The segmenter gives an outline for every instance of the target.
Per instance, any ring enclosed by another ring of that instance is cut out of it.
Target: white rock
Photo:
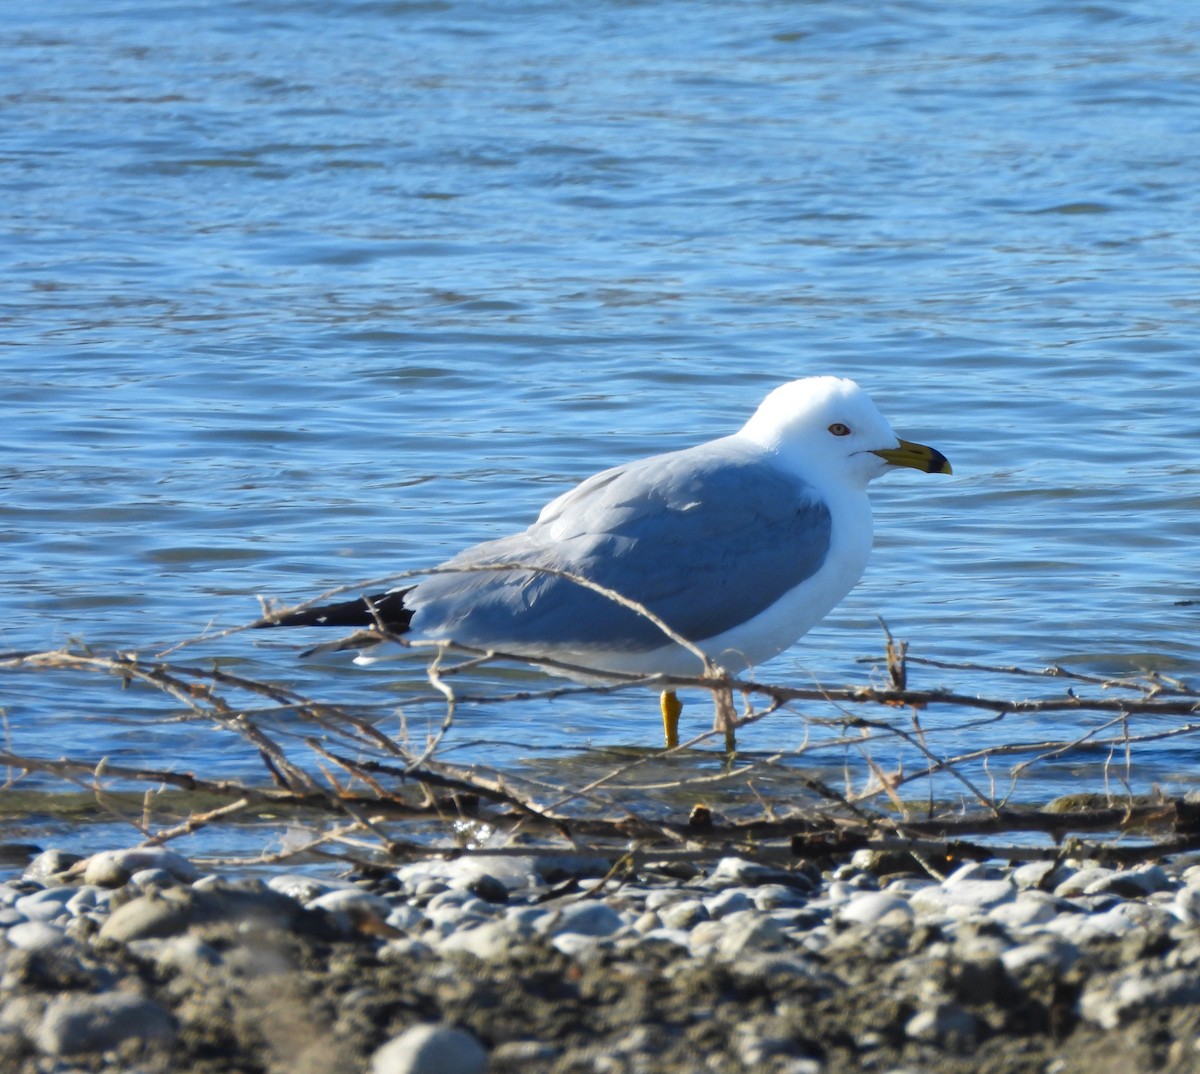
[[[912,909],[919,914],[960,913],[981,912],[1013,900],[1016,894],[1016,887],[1007,879],[961,879],[952,883],[948,881],[938,886],[923,889],[914,893],[911,899]]]
[[[754,909],[754,903],[751,897],[743,890],[736,888],[726,888],[719,893],[704,899],[702,905],[712,919],[716,920],[734,913]]]
[[[299,873],[283,873],[269,877],[266,885],[273,890],[293,898],[306,905],[314,899],[334,889],[353,888],[352,884],[347,881],[329,880]]]
[[[612,936],[627,924],[620,914],[602,902],[587,901],[573,903],[545,914],[538,924],[538,931],[551,936],[572,933],[596,937]]]
[[[796,889],[783,884],[766,884],[755,890],[753,897],[754,904],[758,909],[763,911],[787,908],[799,908],[804,906],[807,900],[804,894]]]
[[[494,921],[488,921],[476,927],[455,930],[441,940],[438,946],[443,953],[467,953],[483,960],[504,958],[515,944],[528,937],[530,930],[508,919]]]
[[[1006,970],[1013,975],[1021,975],[1039,965],[1047,965],[1055,975],[1064,973],[1078,959],[1079,951],[1074,945],[1064,941],[1047,937],[1016,946],[1002,953],[999,957]]]
[[[151,847],[147,848],[132,848],[102,852],[89,857],[83,872],[83,883],[107,887],[116,887],[124,885],[134,873],[144,869],[162,868],[182,883],[192,883],[200,878],[200,873],[187,859],[172,851],[163,848]]]
[[[988,916],[994,921],[1014,929],[1021,929],[1051,921],[1059,914],[1059,904],[1055,897],[1045,892],[1034,890],[1022,890],[1017,896],[1015,901],[994,906],[988,912]]]
[[[472,1034],[451,1026],[423,1024],[412,1027],[379,1048],[371,1059],[371,1074],[483,1074],[487,1060],[487,1053],[482,1045]]]
[[[866,925],[875,925],[887,918],[895,922],[909,921],[915,914],[909,901],[887,892],[869,892],[860,894],[838,907],[834,913],[834,919],[844,923]]]
[[[1154,972],[1144,965],[1122,974],[1113,975],[1088,982],[1080,998],[1079,1009],[1084,1018],[1106,1029],[1114,1029],[1149,1011],[1181,1006],[1193,1006],[1200,1002],[1200,981],[1189,971]]]
[[[1114,875],[1115,870],[1097,866],[1093,866],[1080,869],[1068,877],[1054,888],[1054,894],[1060,897],[1070,897],[1084,894],[1091,885],[1106,880]]]
[[[308,904],[310,909],[318,909],[333,913],[344,913],[355,923],[373,919],[386,920],[392,909],[392,905],[388,900],[357,888],[342,888],[329,891],[315,898]]]
[[[712,873],[704,882],[704,886],[712,888],[753,885],[764,883],[785,881],[790,875],[779,869],[737,857],[725,857],[720,860]]]
[[[689,929],[703,921],[710,920],[710,916],[702,901],[691,899],[685,899],[677,902],[659,911],[659,916],[663,924],[668,928]]]
[[[392,905],[386,919],[386,924],[393,928],[408,932],[413,932],[424,927],[427,920],[419,909],[407,903],[397,903]]]
[[[964,1041],[972,1040],[978,1032],[978,1026],[975,1018],[969,1011],[954,1003],[940,1003],[935,1006],[918,1012],[908,1022],[905,1027],[906,1035],[912,1039],[939,1042],[957,1038]]]
[[[76,888],[67,886],[44,889],[18,898],[13,905],[15,909],[31,921],[49,922],[62,915],[68,913],[66,906],[76,893]]]
[[[1015,868],[1010,875],[1013,882],[1019,889],[1042,888],[1046,885],[1053,886],[1054,882],[1060,883],[1067,878],[1067,873],[1053,861],[1032,861]],[[1057,871],[1061,873],[1056,882],[1052,880],[1051,875]]]
[[[24,950],[44,952],[58,948],[72,942],[62,927],[41,921],[25,921],[12,926],[4,934],[11,946]]]
[[[94,995],[69,994],[59,997],[49,1005],[36,1035],[36,1043],[41,1051],[50,1055],[71,1055],[109,1051],[123,1042],[131,1039],[160,1041],[172,1039],[176,1033],[174,1020],[168,1011],[157,1003],[124,992],[107,992]]]
[[[1195,924],[1200,921],[1200,888],[1189,885],[1181,888],[1176,892],[1173,903],[1173,911],[1182,922],[1189,924]]]
[[[510,892],[535,888],[541,883],[537,870],[538,859],[533,856],[476,855],[448,861],[422,861],[399,867],[395,874],[408,891],[415,891],[423,882],[440,881],[448,888],[463,890],[483,877],[489,877],[502,883]]]
[[[663,928],[653,930],[641,936],[636,942],[640,946],[646,943],[655,942],[665,942],[685,949],[690,947],[692,932],[682,929]]]
[[[720,958],[735,959],[746,953],[772,949],[783,945],[784,932],[774,920],[755,911],[745,911],[729,915],[717,924],[723,929],[716,943],[716,953]]]

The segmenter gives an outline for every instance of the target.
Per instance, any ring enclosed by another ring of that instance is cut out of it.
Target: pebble
[[[120,992],[112,992],[96,995],[65,995],[51,1002],[37,1031],[36,1044],[41,1051],[52,1056],[70,1056],[108,1051],[131,1039],[143,1041],[168,1041],[174,1037],[176,1031],[174,1019],[168,1011],[156,1002]]]
[[[371,1074],[483,1074],[487,1061],[487,1052],[479,1041],[470,1033],[452,1026],[440,1025],[418,1025],[410,1028],[378,1049],[373,1055],[370,1068]]]
[[[116,887],[125,885],[135,873],[148,869],[162,869],[180,882],[191,884],[200,878],[200,873],[185,857],[164,848],[134,848],[99,852],[80,864],[83,868],[83,883],[105,887]]]
[[[546,914],[539,926],[539,931],[552,936],[572,933],[594,937],[604,937],[612,935],[624,927],[625,921],[619,913],[600,901],[582,901],[572,903]]]
[[[914,911],[909,901],[889,892],[867,892],[854,897],[836,908],[834,916],[839,922],[869,925],[873,925],[885,920],[908,920],[913,917]]]
[[[63,928],[40,921],[24,921],[9,927],[5,935],[9,944],[22,950],[43,952],[53,950],[71,942]]]
[[[904,856],[863,855],[821,876],[811,870],[791,872],[728,856],[698,875],[694,870],[596,885],[597,859],[559,855],[551,866],[526,856],[413,862],[376,884],[282,872],[265,882],[205,876],[172,851],[117,851],[77,861],[48,849],[20,877],[0,882],[0,1034],[23,1034],[28,1046],[49,1057],[98,1056],[129,1041],[170,1042],[178,1031],[168,1008],[136,992],[147,987],[129,965],[147,965],[170,982],[263,979],[290,972],[283,953],[252,938],[259,933],[316,930],[334,952],[341,941],[372,945],[380,962],[444,967],[448,980],[469,980],[487,964],[508,969],[554,959],[574,964],[573,974],[621,965],[621,958],[644,947],[681,975],[719,971],[753,991],[774,979],[811,982],[814,996],[834,994],[843,986],[829,968],[848,955],[878,970],[881,994],[895,1005],[897,1022],[879,1041],[908,1039],[908,1049],[963,1051],[989,1034],[997,1006],[1047,995],[1052,983],[1083,972],[1062,994],[1079,995],[1074,1017],[1105,1032],[1163,1012],[1200,1005],[1200,866],[1165,863],[1120,869],[1083,862],[1034,862],[1011,868],[972,862],[940,881],[921,874]],[[369,1065],[373,1074],[475,1074],[489,1063],[488,1049],[468,1030],[448,1023],[414,1025],[377,1049]],[[802,1071],[816,1062],[786,1050],[795,1030],[782,1009],[749,1018],[730,1047],[766,1071]],[[573,1063],[562,1041],[498,1040],[490,1061],[507,1069]],[[123,944],[132,958],[114,970],[88,961],[107,944]],[[585,882],[568,891],[560,872],[574,862]],[[36,995],[23,982],[26,974],[49,974]],[[1115,943],[1129,963],[1113,972]],[[650,1034],[643,1042],[651,1055],[658,1046]]]

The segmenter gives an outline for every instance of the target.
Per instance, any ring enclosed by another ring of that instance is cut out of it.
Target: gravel
[[[51,849],[33,860],[23,875],[0,882],[0,1069],[15,1074],[73,1071],[337,1074],[512,1073],[831,1074],[844,1071],[1054,1074],[1200,1070],[1200,866],[1188,858],[1122,870],[1101,862],[970,863],[941,880],[894,856],[858,854],[849,860],[784,869],[729,857],[707,868],[648,867],[622,881],[607,879],[609,860],[554,851],[414,862],[368,879],[280,871],[264,880],[208,875],[172,851],[112,850],[83,861]]]

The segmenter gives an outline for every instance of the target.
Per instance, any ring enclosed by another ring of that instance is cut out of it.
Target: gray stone
[[[662,927],[662,922],[658,914],[652,911],[646,911],[639,915],[632,924],[633,931],[639,934],[644,934],[655,930]]]
[[[1165,972],[1143,963],[1128,971],[1088,981],[1079,1000],[1079,1011],[1084,1018],[1106,1029],[1115,1029],[1149,1012],[1173,1007],[1190,1006],[1200,1003],[1200,980],[1191,972],[1180,970]]]
[[[507,902],[509,898],[509,889],[502,881],[488,873],[481,873],[467,883],[467,890],[486,902],[500,904]]]
[[[1176,892],[1174,900],[1174,911],[1181,921],[1188,924],[1195,924],[1200,921],[1200,888],[1191,885],[1181,888]]]
[[[48,1055],[67,1056],[108,1051],[126,1041],[134,1039],[146,1042],[166,1042],[173,1039],[176,1032],[174,1020],[167,1010],[155,1002],[122,992],[109,992],[96,995],[65,995],[53,1001],[48,1007],[36,1035],[37,1048]]]
[[[99,907],[106,907],[111,901],[111,892],[105,889],[85,885],[74,889],[74,893],[65,905],[68,912],[77,917],[87,913]]]
[[[558,1049],[544,1042],[528,1040],[499,1043],[491,1052],[491,1059],[497,1066],[535,1063],[544,1064],[551,1062],[558,1054]]]
[[[942,1002],[918,1012],[905,1025],[906,1035],[912,1039],[938,1043],[965,1044],[974,1040],[979,1028],[975,1016],[954,1002]]]
[[[550,945],[561,953],[578,962],[591,963],[598,960],[602,949],[612,948],[614,941],[609,937],[600,937],[571,932],[555,935],[550,940]]]
[[[424,1024],[412,1027],[379,1048],[373,1055],[370,1068],[371,1074],[483,1074],[487,1061],[487,1052],[479,1041],[471,1034],[453,1026]]]
[[[712,874],[703,882],[705,887],[716,888],[735,886],[752,886],[768,883],[785,883],[796,879],[793,875],[767,865],[735,857],[721,858]]]
[[[1053,860],[1028,862],[1014,869],[1011,874],[1012,881],[1020,890],[1052,888],[1068,878],[1069,871],[1057,865]]]
[[[33,859],[26,868],[23,874],[25,878],[48,882],[71,869],[76,864],[84,859],[80,855],[56,849],[48,849]]]
[[[465,857],[450,861],[422,861],[399,867],[394,874],[406,890],[420,895],[423,885],[440,885],[439,890],[455,889],[468,890],[482,878],[498,882],[509,892],[535,888],[541,883],[538,872],[539,862],[535,856],[506,856],[485,854]]]
[[[1015,901],[992,907],[989,912],[990,919],[1011,928],[1017,929],[1026,928],[1053,920],[1060,911],[1061,903],[1056,897],[1040,890],[1027,889],[1019,892]]]
[[[422,929],[427,925],[427,920],[421,910],[407,903],[401,903],[393,904],[385,920],[388,926],[395,929],[410,932]]]
[[[12,926],[5,934],[9,944],[19,949],[30,951],[43,952],[56,949],[72,942],[62,927],[39,921],[25,921]]]
[[[289,896],[304,904],[308,904],[314,899],[334,889],[352,886],[342,881],[330,881],[305,874],[293,873],[283,873],[271,877],[267,882],[267,886],[278,893]]]
[[[1068,898],[1084,894],[1090,885],[1106,880],[1114,875],[1115,870],[1106,867],[1090,866],[1078,870],[1070,875],[1054,888],[1054,894],[1063,898]]]
[[[702,921],[709,920],[709,914],[703,903],[694,899],[685,899],[674,903],[662,909],[657,913],[663,925],[670,929],[690,929]]]
[[[837,907],[834,913],[834,919],[840,922],[867,925],[874,925],[886,919],[895,922],[910,920],[913,916],[913,910],[909,902],[888,892],[864,892]]]
[[[1000,961],[1008,972],[1015,977],[1027,976],[1043,966],[1056,977],[1064,973],[1078,960],[1079,950],[1073,944],[1051,937],[1044,937],[1009,949],[999,955]]]
[[[433,948],[419,940],[406,937],[389,941],[379,950],[378,957],[382,962],[401,963],[407,963],[420,961],[433,956]]]
[[[107,920],[101,930],[101,937],[119,942],[176,935],[192,927],[231,924],[264,928],[291,928],[305,910],[294,900],[271,890],[262,884],[209,886],[204,889],[176,887],[142,896],[119,907]]]
[[[619,913],[602,902],[589,901],[573,903],[545,915],[538,925],[538,931],[551,936],[572,933],[595,937],[605,937],[613,935],[625,926],[625,921]]]
[[[765,911],[786,908],[801,908],[808,902],[806,896],[795,888],[780,884],[766,884],[756,889],[753,897],[755,906],[760,910]]]
[[[105,887],[117,887],[125,885],[135,873],[147,869],[163,869],[181,882],[191,884],[200,878],[200,872],[186,859],[172,851],[161,848],[133,848],[101,852],[88,859],[83,872],[84,883]]]
[[[351,923],[357,928],[373,925],[385,922],[392,910],[392,905],[388,900],[357,888],[330,890],[309,902],[309,908],[335,914],[345,914]]]
[[[198,937],[189,934],[161,940],[143,941],[134,942],[155,944],[156,949],[152,956],[160,969],[197,976],[202,975],[212,968],[221,964],[222,956],[218,950]]]
[[[474,928],[460,929],[450,933],[439,943],[439,949],[444,953],[454,952],[470,954],[483,960],[499,959],[508,955],[514,945],[528,938],[530,934],[530,929],[510,919],[503,919],[495,921],[488,921]]]
[[[16,910],[24,915],[28,920],[48,922],[67,913],[66,906],[78,890],[73,886],[50,887],[21,897],[13,904]]]
[[[943,913],[958,914],[984,911],[1014,899],[1016,894],[1016,887],[1008,879],[984,879],[966,878],[957,880],[949,879],[939,886],[923,889],[914,893],[911,899],[912,909],[918,913]]]
[[[747,953],[775,949],[783,945],[784,933],[775,921],[754,911],[746,911],[730,915],[718,923],[722,930],[716,945],[716,954],[725,959],[735,959]]]
[[[752,898],[743,890],[736,888],[728,888],[715,895],[703,900],[703,905],[712,919],[717,920],[734,913],[746,911],[755,908]]]
[[[152,888],[170,887],[180,883],[179,879],[166,869],[155,867],[138,870],[131,875],[129,885],[141,891],[146,891]]]

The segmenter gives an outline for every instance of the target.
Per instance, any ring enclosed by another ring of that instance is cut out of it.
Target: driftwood
[[[26,755],[12,739],[0,755],[10,793],[28,773],[40,773],[91,795],[96,811],[127,821],[146,843],[162,844],[217,825],[248,821],[265,813],[308,828],[309,836],[253,862],[306,856],[336,858],[365,868],[430,854],[529,853],[537,846],[580,849],[630,861],[694,861],[729,854],[776,862],[831,858],[857,850],[912,856],[929,869],[966,858],[1052,859],[1068,854],[1129,862],[1200,848],[1200,807],[1155,791],[1132,793],[1138,751],[1155,742],[1200,733],[1200,693],[1183,682],[1155,674],[1106,678],[1058,667],[1033,670],[913,658],[886,630],[886,651],[870,684],[834,688],[794,687],[731,677],[710,666],[697,678],[616,676],[588,686],[549,680],[546,688],[483,695],[456,689],[455,680],[490,663],[520,661],[515,654],[476,652],[444,643],[413,644],[414,651],[428,650],[429,695],[390,701],[442,706],[440,726],[418,750],[380,729],[382,712],[319,700],[281,686],[178,657],[181,649],[236,631],[189,640],[151,657],[70,649],[0,655],[0,670],[10,675],[85,675],[162,694],[165,720],[202,720],[250,745],[262,763],[261,779],[214,779],[178,768],[117,766],[84,751],[51,761]],[[671,751],[645,750],[629,756],[582,748],[592,774],[576,785],[527,770],[449,763],[439,756],[461,708],[479,703],[516,705],[583,693],[608,693],[646,687],[699,689],[743,701],[739,730],[804,701],[805,740],[779,752],[727,754],[717,772],[687,762],[722,752],[709,731]],[[968,751],[946,752],[926,720],[933,713],[969,720],[1064,712],[1094,716],[1087,730],[1063,740],[1012,741]],[[1041,803],[1033,792],[1040,766],[1070,757],[1102,757],[1106,785],[1065,802]],[[997,698],[957,689],[913,689],[908,684],[912,667],[1056,688],[1050,696]],[[838,788],[812,774],[805,761],[818,737],[821,750],[835,747],[860,756],[862,778],[847,776]],[[881,743],[897,744],[915,764],[886,771],[873,757]],[[790,801],[758,789],[766,777],[788,786]],[[994,789],[993,767],[1010,763],[1003,794]],[[936,780],[949,791],[913,793]],[[507,850],[496,835],[527,841]],[[664,759],[671,761],[669,779],[657,774]]]

